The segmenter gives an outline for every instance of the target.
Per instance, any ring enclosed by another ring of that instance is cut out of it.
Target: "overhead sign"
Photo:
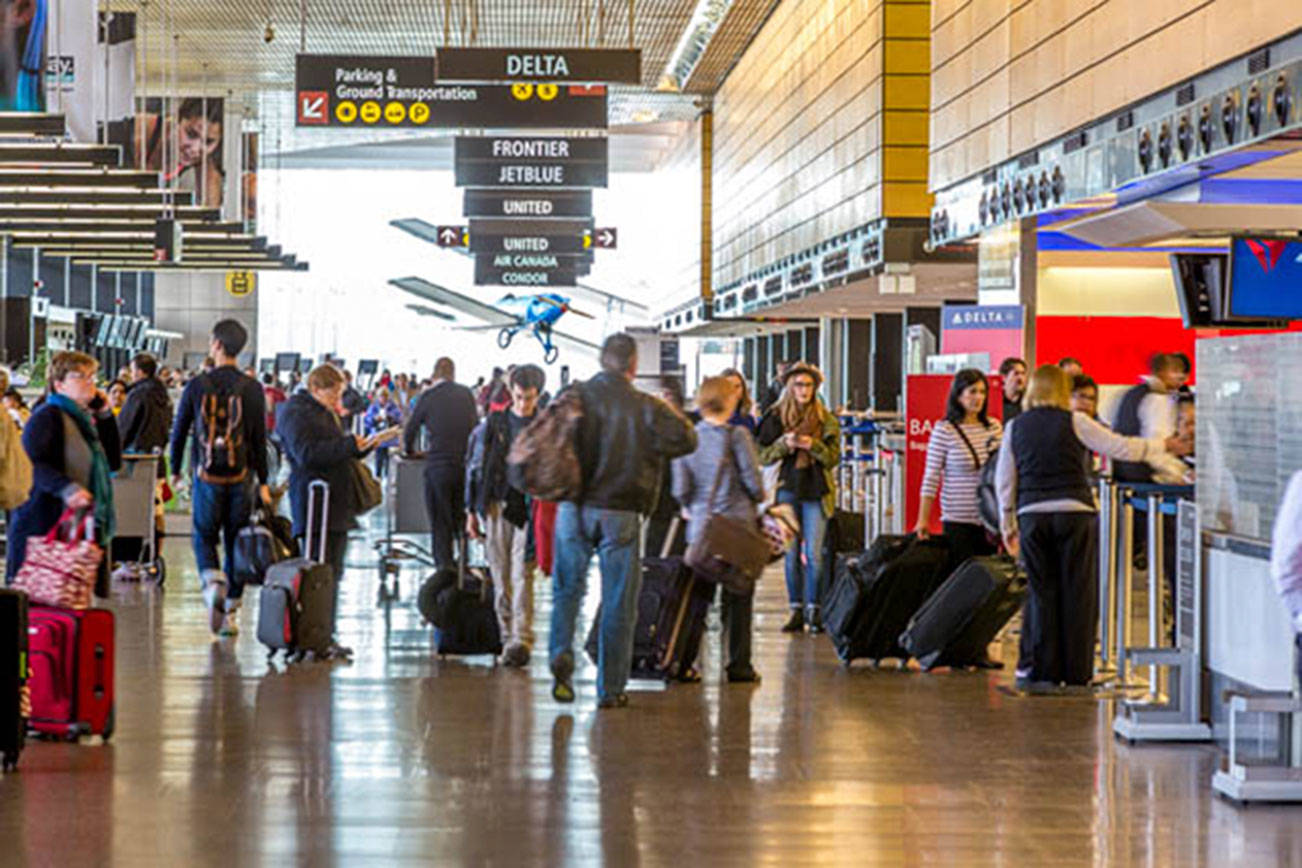
[[[468,234],[465,226],[437,226],[436,231],[437,246],[448,248],[468,247]]]
[[[527,137],[456,137],[455,142],[455,181],[458,186],[585,188],[607,186],[608,168],[608,142],[606,138]]]
[[[438,51],[438,73],[441,81],[516,81],[615,82],[637,84],[641,82],[641,51],[637,49],[551,49],[529,48],[445,48]]]
[[[593,247],[604,249],[615,249],[617,246],[617,229],[613,227],[594,228],[590,233]]]
[[[249,295],[256,289],[257,277],[256,271],[227,271],[225,278],[225,285],[228,293],[236,297],[245,297]]]
[[[580,254],[590,246],[590,221],[581,219],[549,220],[471,219],[469,230],[470,234],[469,245],[472,253]]]
[[[1019,305],[947,305],[942,308],[941,354],[989,353],[991,364],[996,366],[1005,358],[1023,356],[1024,309]]]
[[[546,84],[488,85],[438,84],[432,57],[408,57],[299,54],[295,62],[296,126],[443,128],[476,127],[605,129],[607,125],[607,101],[605,87]]]
[[[496,189],[469,189],[464,192],[463,211],[466,217],[511,217],[536,218],[590,217],[592,213],[592,194],[590,190],[553,190],[523,191]]]
[[[474,278],[476,285],[494,285],[542,287],[575,286],[580,269],[577,261],[570,257],[541,254],[492,254],[476,256]]]

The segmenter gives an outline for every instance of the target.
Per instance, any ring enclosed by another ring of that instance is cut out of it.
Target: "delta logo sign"
[[[953,305],[942,308],[941,354],[989,353],[992,366],[997,366],[1003,358],[1021,355],[1024,323],[1024,308],[1019,305]]]

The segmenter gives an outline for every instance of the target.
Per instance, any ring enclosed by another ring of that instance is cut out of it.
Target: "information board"
[[[469,189],[464,192],[463,211],[466,217],[555,218],[592,216],[592,194],[590,190],[534,190],[524,191],[504,189]]]
[[[437,83],[433,58],[421,57],[298,54],[295,62],[296,126],[357,127],[456,128],[467,127],[604,129],[607,125],[607,99],[605,86],[538,84],[495,85],[489,84],[462,85]]]
[[[572,138],[528,136],[486,137],[456,137],[455,142],[455,182],[458,186],[582,188],[606,187],[608,178],[608,140],[604,137]]]
[[[641,49],[527,48],[443,48],[438,51],[438,73],[441,80],[475,81],[578,82],[615,82],[637,84],[641,81]]]

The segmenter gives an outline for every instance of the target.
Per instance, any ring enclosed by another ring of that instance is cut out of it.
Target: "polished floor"
[[[718,631],[708,635],[703,686],[637,684],[628,710],[596,712],[591,665],[579,670],[579,702],[570,708],[553,703],[542,659],[525,672],[492,667],[487,659],[437,659],[410,603],[417,573],[404,575],[403,597],[387,618],[375,604],[375,555],[363,538],[351,549],[341,632],[358,651],[355,664],[270,668],[253,633],[257,606],[246,607],[241,637],[216,642],[208,634],[184,538],[165,544],[172,571],[166,592],[120,585],[111,604],[118,614],[118,732],[108,744],[31,743],[18,773],[0,777],[0,865],[652,865],[846,864],[851,865],[1302,865],[1302,807],[1234,807],[1213,797],[1207,784],[1218,754],[1210,747],[1126,747],[1110,738],[1108,704],[1087,697],[1021,698],[1007,692],[1008,673],[928,674],[839,667],[827,638],[779,634],[784,612],[780,575],[763,584],[756,625],[758,688],[720,684]],[[544,640],[549,595],[543,582],[537,603]]]

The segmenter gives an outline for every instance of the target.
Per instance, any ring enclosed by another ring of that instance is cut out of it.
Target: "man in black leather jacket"
[[[598,706],[605,709],[627,705],[624,689],[630,672],[637,599],[641,582],[640,539],[642,516],[655,508],[664,462],[695,451],[696,431],[683,415],[658,398],[636,390],[632,384],[637,362],[636,343],[622,332],[607,339],[602,349],[602,373],[577,386],[585,413],[578,432],[578,453],[582,469],[583,493],[581,502],[566,501],[558,507],[555,534],[556,547],[550,649],[554,699],[572,703],[573,641],[576,621],[586,589],[586,578],[593,551],[598,553],[602,583],[598,665]]]

